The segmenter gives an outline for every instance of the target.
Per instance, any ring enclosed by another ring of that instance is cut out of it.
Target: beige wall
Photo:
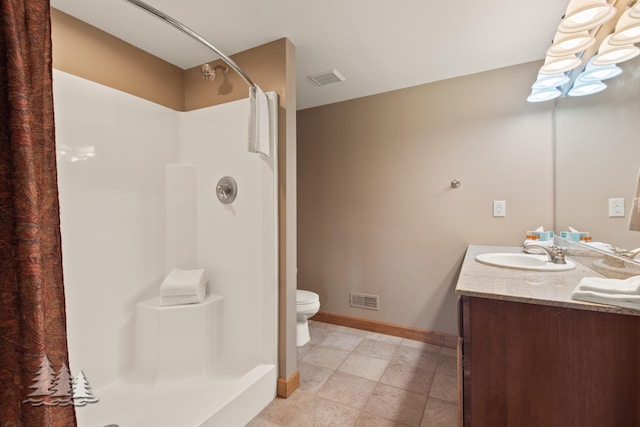
[[[568,225],[582,231],[589,231],[594,241],[602,241],[627,249],[640,248],[640,233],[628,231],[628,223],[632,200],[635,196],[638,171],[640,167],[640,145],[637,140],[640,133],[640,95],[638,88],[640,81],[640,58],[619,65],[625,72],[614,79],[606,81],[608,88],[603,92],[586,97],[560,99],[556,108],[556,143],[557,147],[556,168],[556,205],[558,230],[567,230]],[[610,218],[608,214],[608,198],[625,198],[625,216]]]
[[[53,50],[52,58],[54,68],[122,91],[179,111],[184,111],[183,70],[141,50],[123,41],[56,9],[51,9]]]
[[[528,104],[525,97],[541,63],[531,63],[300,111],[298,117],[298,287],[319,293],[323,311],[454,334],[456,330],[455,282],[467,244],[520,245],[526,231],[541,226],[553,230],[554,206],[552,104]],[[349,291],[380,295],[380,311],[350,308],[348,302]],[[492,200],[507,200],[507,217],[492,218]],[[463,183],[459,189],[452,189],[449,182],[457,178]]]
[[[127,43],[58,10],[52,9],[53,66],[57,69],[151,101],[179,111],[188,111],[248,97],[248,85],[231,69],[227,75],[220,73],[214,82],[202,79],[199,67],[182,70]],[[295,309],[297,234],[295,210],[296,202],[296,103],[295,80],[295,48],[287,38],[276,41],[230,56],[264,91],[276,91],[279,96],[278,142],[279,164],[279,233],[280,245],[279,314],[279,368],[281,377],[289,377],[297,370],[295,325],[296,313]],[[212,67],[221,61],[211,61]]]

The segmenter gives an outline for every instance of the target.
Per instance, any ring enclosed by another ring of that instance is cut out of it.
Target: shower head
[[[216,77],[216,70],[221,69],[222,69],[224,74],[228,74],[229,68],[224,66],[218,65],[214,66],[213,68],[207,63],[208,64],[204,64],[199,68],[201,68],[202,78],[207,80],[214,81]]]

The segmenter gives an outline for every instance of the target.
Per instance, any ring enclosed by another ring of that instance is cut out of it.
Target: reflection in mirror
[[[608,249],[604,246],[600,247],[595,247],[591,245],[566,239],[556,236],[555,239],[555,244],[561,248],[567,257],[599,273],[608,278],[617,279],[625,279],[634,276],[640,275],[640,263],[628,257],[616,252],[613,248]]]
[[[640,232],[629,231],[628,223],[632,200],[636,197],[640,160],[640,59],[635,59],[619,65],[624,71],[619,77],[605,81],[609,88],[601,93],[584,97],[566,97],[558,101],[554,110],[556,155],[556,234],[573,227],[580,231],[589,232],[593,242],[604,242],[629,251],[640,247]],[[609,217],[609,198],[624,198],[624,217]]]

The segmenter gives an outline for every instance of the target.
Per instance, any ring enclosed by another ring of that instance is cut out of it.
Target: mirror
[[[605,91],[590,96],[562,98],[556,105],[554,111],[555,124],[556,204],[555,210],[557,234],[572,227],[580,231],[589,232],[594,242],[606,242],[613,246],[630,250],[640,247],[640,232],[629,231],[628,226],[630,209],[636,190],[640,165],[640,57],[619,65],[624,72],[618,77],[605,81],[608,87]],[[609,202],[609,198],[624,198],[624,217],[609,217]]]
[[[561,247],[563,251],[571,260],[576,261],[608,278],[619,279],[626,279],[630,277],[640,275],[640,263],[629,258],[619,256],[609,251],[600,250],[584,244],[556,236],[554,240],[555,244]]]

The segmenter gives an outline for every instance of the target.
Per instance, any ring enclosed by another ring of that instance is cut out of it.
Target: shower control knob
[[[237,195],[237,183],[233,178],[229,176],[225,176],[219,180],[216,186],[216,194],[219,201],[224,204],[228,204],[232,203],[235,199]]]

